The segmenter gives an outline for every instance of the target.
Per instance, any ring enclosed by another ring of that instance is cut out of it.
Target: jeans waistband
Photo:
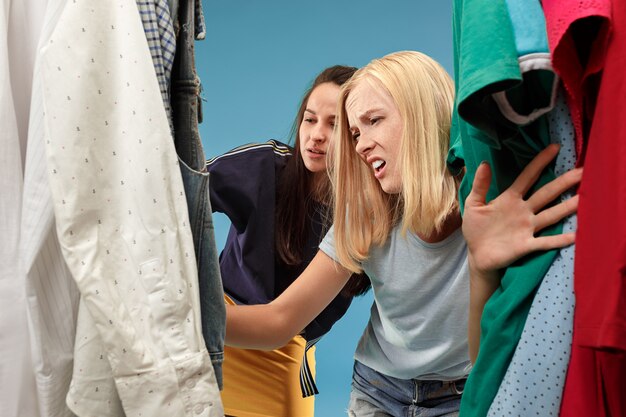
[[[413,403],[417,404],[417,403],[449,394],[460,395],[463,393],[465,383],[467,378],[465,377],[460,379],[447,381],[433,380],[423,380],[413,379],[414,387],[414,392]]]

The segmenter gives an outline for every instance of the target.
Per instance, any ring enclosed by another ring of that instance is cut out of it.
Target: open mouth
[[[326,153],[327,152],[317,149],[307,149],[308,152],[318,155],[325,155]]]
[[[377,173],[381,171],[386,164],[386,162],[382,160],[376,160],[371,164],[373,168]]]

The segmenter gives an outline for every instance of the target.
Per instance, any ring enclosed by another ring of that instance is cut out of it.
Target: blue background
[[[370,0],[319,0],[315,2],[292,0],[245,1],[239,0],[203,0],[207,29],[206,40],[196,43],[197,68],[203,85],[203,122],[200,129],[207,157],[216,156],[244,143],[263,141],[273,138],[286,142],[303,92],[322,69],[337,64],[363,66],[373,59],[398,50],[418,50],[436,59],[452,74],[451,1],[391,0],[383,2]],[[368,319],[372,297],[371,293],[354,301],[348,312],[317,345],[317,383],[320,393],[316,398],[316,417],[344,416],[348,404],[354,350]],[[217,248],[223,247],[229,224],[223,215],[215,215]]]

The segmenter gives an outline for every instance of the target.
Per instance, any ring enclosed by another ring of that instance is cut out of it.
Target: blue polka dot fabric
[[[574,244],[561,250],[546,274],[535,296],[519,343],[496,396],[488,412],[489,417],[518,416],[558,416],[568,363],[571,349],[574,307],[573,279],[574,263]],[[555,107],[548,115],[551,140],[562,145],[556,161],[555,172],[557,176],[573,168],[576,160],[574,130],[563,94],[559,92]],[[576,214],[564,219],[563,232],[573,232],[576,228]],[[572,197],[575,193],[568,191],[561,196],[561,201]]]

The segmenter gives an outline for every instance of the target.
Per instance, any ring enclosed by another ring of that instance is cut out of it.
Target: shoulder
[[[251,143],[237,147],[219,156],[207,160],[206,163],[209,168],[214,165],[220,163],[240,161],[252,162],[253,161],[273,158],[279,161],[283,160],[286,161],[292,154],[292,148],[289,146],[277,140],[270,140],[260,143]]]

